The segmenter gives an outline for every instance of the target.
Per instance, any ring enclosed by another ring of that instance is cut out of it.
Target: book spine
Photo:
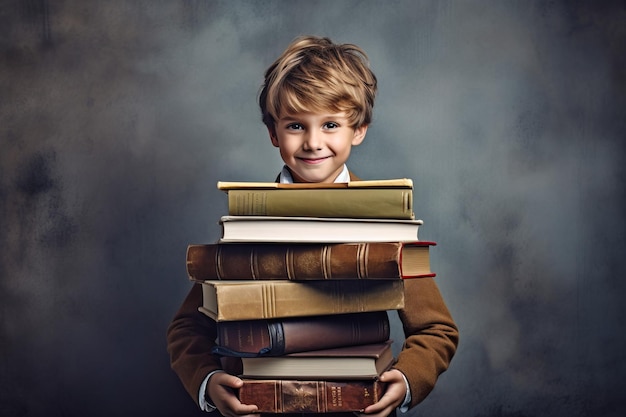
[[[370,243],[306,244],[249,244],[245,243],[223,244],[189,245],[186,256],[187,273],[190,279],[195,281],[214,280],[264,280],[275,279],[296,280],[345,279],[403,279],[400,263],[403,244],[396,242],[368,242]]]
[[[346,314],[339,318],[335,316],[323,316],[301,317],[279,320],[252,320],[221,322],[217,322],[218,344],[214,349],[213,353],[230,356],[254,356],[258,355],[277,356],[291,353],[381,342],[387,340],[390,335],[390,327],[387,311],[377,311],[364,313]]]
[[[217,187],[219,190],[228,191],[234,189],[251,189],[255,190],[264,189],[307,189],[330,188],[396,188],[413,189],[413,180],[409,178],[397,178],[395,179],[369,180],[357,180],[346,183],[292,183],[288,184],[272,182],[243,182],[237,181],[233,182],[225,181],[217,181]]]
[[[245,320],[354,313],[400,309],[404,307],[404,280],[334,280],[298,282],[273,280],[271,281],[248,281],[237,285],[219,285],[222,281],[205,281],[201,284],[203,288],[203,305],[201,311],[216,321],[224,321]]]
[[[232,190],[228,190],[228,205],[229,215],[238,216],[246,215],[255,216],[286,216],[319,217],[383,218],[396,219],[414,219],[412,189],[386,188],[364,188],[362,189],[318,189]]]
[[[378,401],[384,393],[385,385],[378,380],[320,381],[274,380],[260,380],[244,379],[244,383],[238,393],[240,401],[245,404],[255,404],[259,408],[258,412],[265,413],[316,413],[339,412],[357,412]]]

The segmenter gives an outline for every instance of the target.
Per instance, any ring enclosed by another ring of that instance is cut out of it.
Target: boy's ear
[[[279,147],[279,145],[275,129],[274,127],[268,127],[268,133],[270,137],[271,143],[272,141],[273,146],[278,147]]]
[[[369,126],[364,124],[354,129],[354,135],[351,143],[354,147],[362,143],[365,137],[367,132],[368,127]]]

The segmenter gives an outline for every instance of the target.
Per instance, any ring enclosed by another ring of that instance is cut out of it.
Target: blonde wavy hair
[[[281,115],[305,112],[345,112],[352,128],[371,124],[374,102],[377,90],[377,79],[369,67],[368,57],[362,49],[352,44],[334,44],[328,37],[302,36],[295,39],[272,65],[266,70],[264,83],[258,97],[264,123],[271,131]]]

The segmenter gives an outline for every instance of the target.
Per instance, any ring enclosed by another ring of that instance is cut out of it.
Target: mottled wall
[[[366,142],[354,150],[350,167],[363,178],[414,178],[417,215],[426,222],[419,236],[439,242],[432,256],[441,289],[461,330],[461,345],[449,371],[443,375],[433,394],[410,415],[443,416],[618,416],[626,411],[621,387],[626,365],[624,326],[625,175],[626,7],[622,1],[168,1],[2,0],[0,8],[0,416],[161,416],[200,415],[169,367],[165,346],[165,328],[189,288],[183,264],[186,244],[212,242],[220,235],[216,219],[225,212],[225,197],[214,188],[217,180],[273,180],[281,163],[265,132],[255,102],[263,71],[296,34],[312,33],[359,44],[368,52],[380,83],[380,94]]]

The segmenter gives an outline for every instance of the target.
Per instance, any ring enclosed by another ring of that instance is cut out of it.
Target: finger
[[[402,381],[403,379],[400,372],[396,370],[388,370],[390,371],[385,371],[379,378],[381,382],[387,382]]]
[[[379,401],[369,406],[364,409],[364,413],[370,415],[374,413],[380,413],[381,411],[389,409],[389,413],[390,412],[401,403],[401,399],[403,398],[402,391],[397,390],[394,386],[390,386],[386,393],[381,397]]]
[[[387,408],[391,408],[387,401],[383,402],[382,398],[381,401],[378,402],[367,407],[363,410],[363,413],[369,415],[367,416],[377,413],[379,413]]]
[[[258,413],[246,414],[241,414],[233,410],[233,411],[225,413],[222,414],[226,417],[260,417],[262,416]]]
[[[225,375],[224,379],[220,379],[220,384],[223,385],[227,386],[234,389],[241,388],[243,385],[243,381],[239,378],[235,376],[231,375]]]
[[[369,407],[362,413],[355,413],[356,416],[363,417],[386,417],[390,415],[393,411],[393,407],[386,407],[381,410],[377,411],[372,410],[368,411]]]
[[[258,407],[254,404],[247,404],[241,403],[239,399],[235,396],[232,396],[227,403],[230,409],[239,415],[254,414],[258,412]]]
[[[236,414],[241,415],[245,415],[258,414],[258,407],[255,405],[240,404],[238,406],[232,407],[232,409]]]
[[[241,405],[230,407],[220,411],[224,416],[229,417],[243,417],[247,416],[252,417],[260,417],[260,414],[257,412],[258,408],[254,405],[243,405],[239,404]]]

